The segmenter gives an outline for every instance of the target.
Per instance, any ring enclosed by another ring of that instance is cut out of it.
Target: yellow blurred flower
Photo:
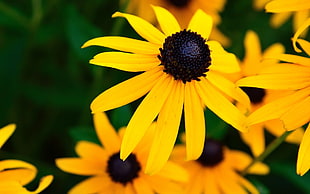
[[[157,126],[147,163],[146,172],[153,173],[161,169],[168,159],[176,139],[184,106],[185,123],[187,143],[187,159],[197,159],[200,155],[203,147],[205,132],[204,106],[206,106],[223,120],[240,131],[246,131],[245,124],[245,117],[223,94],[246,104],[250,103],[245,93],[233,83],[224,77],[221,73],[232,73],[240,71],[239,65],[234,54],[226,52],[218,42],[208,40],[212,25],[212,18],[200,10],[195,13],[186,29],[182,30],[174,16],[164,8],[153,6],[156,15],[163,33],[146,21],[136,16],[117,12],[112,17],[125,17],[137,33],[148,41],[144,41],[123,37],[109,36],[92,39],[85,43],[83,47],[94,45],[107,47],[122,51],[104,52],[95,56],[89,63],[134,72],[144,72],[101,93],[92,103],[91,108],[92,112],[96,113],[113,109],[129,103],[145,95],[146,96],[133,115],[129,123],[122,142],[120,155],[122,159],[126,159],[139,142],[152,122],[157,118]]]
[[[114,129],[110,123],[106,115],[102,113],[98,113],[94,115],[95,129],[102,146],[91,142],[81,141],[76,145],[76,151],[79,157],[77,158],[64,158],[56,159],[57,166],[64,171],[75,174],[87,176],[91,176],[91,177],[74,186],[69,192],[69,194],[89,194],[93,193],[112,194],[116,193],[123,194],[167,193],[173,193],[177,194],[182,191],[179,183],[182,182],[187,181],[188,175],[184,169],[177,165],[169,161],[164,166],[158,173],[152,176],[148,175],[143,172],[146,165],[146,160],[151,143],[156,124],[154,123],[151,125],[143,139],[133,152],[124,161],[120,159],[120,146],[123,135],[125,129],[120,129],[118,134]]]
[[[0,194],[36,194],[42,192],[45,188],[49,186],[53,179],[53,175],[49,175],[42,178],[38,187],[35,191],[28,191],[24,186],[31,182],[35,177],[37,173],[36,167],[28,163],[18,160],[9,159],[0,161]],[[15,130],[16,127],[15,124],[10,124],[0,129],[0,148],[12,134]]]
[[[253,193],[251,194],[259,193],[257,189],[247,180],[238,173],[243,170],[250,164],[252,160],[250,156],[241,151],[235,150],[231,150],[223,145],[218,141],[211,139],[206,139],[203,152],[197,160],[191,161],[184,161],[185,157],[185,146],[181,145],[176,146],[172,154],[172,160],[177,162],[187,169],[190,175],[189,178],[189,182],[185,186],[185,194],[223,194],[221,193],[229,194],[233,194],[237,193],[240,194]],[[269,173],[269,167],[259,161],[253,165],[249,170],[248,173],[261,175]]]

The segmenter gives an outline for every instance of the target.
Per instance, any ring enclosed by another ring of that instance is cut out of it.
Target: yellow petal
[[[53,180],[53,176],[51,175],[47,175],[49,176],[42,177],[39,184],[38,188],[34,191],[32,192],[36,193],[40,193],[41,192],[49,186]]]
[[[243,140],[250,148],[254,156],[259,156],[265,149],[265,144],[264,129],[262,125],[253,125],[249,127],[249,131],[245,133],[240,133],[241,136]]]
[[[60,159],[56,159],[56,165],[62,170],[66,172],[74,174],[83,175],[89,176],[94,175],[105,173],[105,164],[100,161],[96,161],[87,159],[73,158],[58,158]]]
[[[188,26],[188,30],[190,30],[199,34],[205,39],[208,40],[212,29],[213,22],[212,17],[200,9],[198,9],[192,17]]]
[[[138,178],[133,180],[133,185],[136,192],[136,194],[154,194],[154,192],[151,187],[145,179],[141,178]]]
[[[79,157],[84,158],[92,159],[92,158],[96,160],[104,160],[107,158],[107,154],[109,154],[99,145],[91,142],[83,141],[79,141],[76,146],[75,148],[76,152],[77,153]]]
[[[303,10],[302,10],[295,12],[293,19],[293,27],[295,33],[303,23],[309,18],[310,14],[310,10],[305,9]],[[299,36],[304,37],[305,37],[308,31],[308,29],[305,29],[301,35]]]
[[[200,97],[199,97],[194,85],[193,82],[189,82],[185,84],[184,106],[184,110],[186,137],[186,154],[187,160],[194,160],[198,158],[201,154],[204,146],[205,136],[205,126],[204,111],[202,106],[201,103]]]
[[[180,27],[179,24],[174,16],[167,10],[161,7],[157,6],[152,6],[153,9],[155,13],[159,24],[162,30],[166,36],[169,36],[175,33],[180,31]]]
[[[95,129],[99,139],[102,144],[105,148],[105,149],[110,151],[111,152],[118,152],[120,149],[120,145],[121,141],[114,128],[111,124],[107,117],[108,116],[104,113],[95,113],[93,117],[94,121]]]
[[[14,124],[10,124],[0,129],[0,149],[7,140],[13,133],[15,131],[16,125]]]
[[[189,177],[188,178],[188,173],[185,169],[178,165],[169,161],[168,161],[161,170],[156,173],[156,175],[167,178],[171,180],[185,182],[187,181]]]
[[[70,190],[68,193],[71,194],[92,193],[100,193],[98,192],[103,191],[106,193],[112,194],[111,189],[111,179],[106,176],[94,176],[96,177],[92,177],[85,180],[76,185],[72,188]]]
[[[215,176],[217,180],[218,184],[223,192],[223,193],[232,194],[238,193],[239,194],[247,194],[246,190],[240,185],[238,184],[237,180],[240,175],[237,174],[232,170],[224,168],[221,168],[217,170],[217,173],[215,173]]]
[[[302,39],[297,39],[297,42],[303,49],[307,54],[308,55],[310,56],[310,42],[307,41]]]
[[[193,169],[190,169],[190,171],[191,175],[192,175],[190,180],[189,181],[187,185],[186,183],[186,189],[185,193],[192,194],[201,194],[203,190],[204,182],[204,175],[203,173],[196,170],[197,171],[193,171]]]
[[[199,82],[196,82],[196,89],[205,105],[212,111],[222,119],[226,122],[234,127],[239,130],[243,132],[247,131],[245,124],[245,116],[228,100],[217,90],[205,79],[204,79]]]
[[[277,58],[283,61],[284,61],[297,64],[309,67],[310,65],[310,58],[294,55],[288,54],[279,54],[281,55],[274,56]]]
[[[162,68],[163,67],[159,67],[152,70],[143,73],[125,81],[105,91],[95,98],[91,104],[91,109],[93,113],[101,112],[113,109],[127,104],[141,97],[147,93],[156,83],[159,77],[163,75]]]
[[[281,12],[298,11],[300,10],[309,9],[310,7],[310,2],[307,0],[292,0],[288,1],[280,0],[273,0],[267,4],[265,8],[267,12],[272,12],[276,13]]]
[[[139,17],[129,14],[117,12],[115,13],[114,13],[112,17],[123,17],[127,19],[130,24],[139,35],[150,42],[158,45],[162,45],[164,41],[165,37],[166,36],[162,33],[156,28],[151,24],[145,20]]]
[[[90,46],[99,46],[106,47],[126,52],[136,53],[141,54],[145,54],[156,55],[159,53],[159,49],[158,45],[153,44],[149,42],[139,40],[125,37],[113,36],[107,36],[103,37],[100,37],[92,39],[86,42],[82,47],[83,48]]]
[[[136,146],[139,142],[152,122],[156,117],[160,111],[168,95],[172,89],[173,83],[172,77],[166,74],[163,74],[162,77],[154,82],[156,82],[156,84],[144,99],[136,110],[131,119],[128,125],[123,138],[121,146],[121,159],[126,159]]]
[[[181,185],[179,182],[175,182],[168,179],[166,179],[156,174],[157,175],[150,176],[146,176],[142,178],[147,179],[148,184],[151,185],[155,192],[155,193],[159,193],[176,194],[183,193],[183,191]]]
[[[244,42],[245,50],[245,56],[243,60],[244,68],[246,71],[245,70],[245,75],[251,75],[258,72],[258,71],[260,67],[259,63],[262,57],[260,42],[259,38],[255,32],[250,30],[246,33]]]
[[[294,48],[296,52],[301,52],[301,50],[297,48],[296,43],[296,42],[298,38],[310,24],[310,18],[306,20],[299,28],[294,35],[292,39],[293,45]],[[310,54],[309,48],[307,54],[310,55],[309,52]]]
[[[250,183],[250,182],[243,178],[244,177],[239,176],[237,179],[238,182],[245,188],[246,188],[247,191],[249,191],[249,193],[254,194],[259,194],[259,192],[255,187],[255,186]]]
[[[37,173],[36,169],[30,169],[20,168],[18,169],[9,169],[1,172],[0,175],[0,182],[5,181],[16,181],[20,183],[21,185],[25,185],[32,181],[35,177]]]
[[[234,54],[226,52],[223,48],[218,42],[214,41],[208,41],[207,43],[209,46],[211,57],[211,64],[209,67],[210,70],[218,71],[224,73],[235,73],[240,71],[240,68],[237,59]]]
[[[274,28],[278,28],[286,22],[293,14],[292,12],[283,12],[279,13],[274,13],[271,17],[270,21],[270,25]]]
[[[310,168],[310,154],[309,156],[310,148],[310,124],[308,124],[308,126],[306,130],[299,148],[297,162],[297,168],[296,170],[298,175],[303,176]]]
[[[153,174],[159,171],[164,165],[167,161],[171,153],[176,140],[180,123],[181,118],[184,99],[184,84],[180,81],[174,81],[173,87],[170,91],[169,95],[160,112],[157,121],[157,126],[154,138],[148,158],[145,171],[148,174]]]
[[[130,72],[134,72],[147,71],[152,69],[160,64],[160,62],[156,55],[147,55],[137,54],[118,52],[104,52],[97,55],[92,59],[90,61],[91,64],[100,65],[100,66],[109,67],[121,70]]]
[[[212,169],[207,169],[206,167],[204,175],[206,177],[203,180],[204,188],[204,192],[205,194],[209,193],[216,194],[221,194],[221,190],[219,189],[217,181],[216,182],[215,174],[214,174]],[[192,177],[195,178],[197,177]]]
[[[24,168],[27,169],[36,170],[35,166],[32,165],[26,162],[19,160],[15,160],[12,159],[8,160],[4,160],[0,161],[0,171],[2,171],[8,169]]]
[[[124,192],[124,194],[136,194],[135,190],[134,189],[132,184],[126,184]]]

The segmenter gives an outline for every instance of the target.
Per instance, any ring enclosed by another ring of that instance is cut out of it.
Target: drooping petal
[[[296,41],[301,39],[298,39],[298,38],[303,32],[310,24],[310,18],[308,18],[299,28],[294,35],[292,39],[293,46],[295,51],[298,52],[302,52],[298,47],[297,49]],[[310,51],[308,50],[309,52],[307,52],[309,56],[310,55]]]
[[[197,33],[201,35],[204,39],[208,40],[212,29],[213,22],[212,17],[200,9],[198,9],[195,13],[191,19],[187,29]]]
[[[152,6],[153,9],[156,15],[156,17],[160,26],[162,30],[166,36],[169,36],[175,33],[180,31],[180,27],[179,24],[174,16],[167,10],[161,7],[157,6]]]
[[[265,149],[265,144],[264,129],[262,125],[258,124],[257,124],[249,127],[249,131],[245,133],[240,133],[241,136],[243,140],[250,148],[254,156],[259,156]]]
[[[172,88],[173,84],[173,78],[167,75],[168,74],[163,74],[161,78],[155,82],[156,84],[149,93],[144,99],[136,110],[129,122],[122,141],[120,155],[121,159],[126,159],[136,146],[139,142],[152,122],[156,117],[160,111],[166,99]]]
[[[253,185],[247,180],[240,176],[237,177],[237,182],[238,182],[245,188],[246,188],[247,191],[249,191],[249,193],[254,194],[259,194],[259,192],[255,187],[254,185]]]
[[[302,39],[297,39],[296,43],[297,42],[300,46],[301,44],[301,46],[303,49],[307,54],[308,55],[310,56],[310,42],[307,41]]]
[[[238,177],[239,175],[234,172],[233,171],[226,168],[218,168],[216,173],[215,174],[218,184],[223,192],[223,193],[232,194],[238,193],[239,194],[247,194],[247,192],[242,186],[237,183]]]
[[[141,97],[147,93],[156,83],[159,77],[163,75],[162,68],[163,67],[159,67],[152,70],[143,73],[125,81],[105,91],[95,98],[91,104],[91,109],[93,113],[101,112],[113,109],[127,104]]]
[[[85,141],[79,141],[76,146],[75,148],[76,152],[77,153],[79,157],[83,158],[87,158],[89,159],[93,158],[97,160],[106,160],[107,156],[108,153],[99,145],[91,142]]]
[[[127,52],[141,54],[145,54],[156,55],[159,53],[159,49],[158,45],[149,42],[125,37],[115,36],[106,36],[104,37],[100,37],[92,39],[83,44],[82,48],[84,48],[90,46],[100,46],[122,51]]]
[[[87,159],[73,158],[58,158],[60,159],[56,159],[56,165],[62,170],[66,172],[74,174],[90,176],[92,175],[103,174],[105,171],[103,162],[91,160]]]
[[[46,176],[41,178],[40,181],[38,188],[34,191],[32,192],[36,193],[40,193],[41,192],[49,186],[53,180],[53,176],[52,175],[48,175]]]
[[[280,12],[298,11],[300,10],[309,9],[310,7],[310,2],[307,0],[292,0],[288,1],[280,0],[273,0],[267,4],[265,8],[267,12],[279,13]]]
[[[13,133],[15,131],[16,125],[14,124],[10,124],[0,129],[0,149],[7,140]]]
[[[245,124],[245,120],[246,120],[245,116],[227,99],[208,82],[208,80],[204,79],[199,82],[196,82],[196,89],[205,105],[212,111],[227,123],[231,125],[237,129],[243,132],[247,131]]]
[[[280,60],[288,62],[297,64],[309,67],[310,65],[310,58],[300,56],[289,54],[280,54],[273,57],[277,58],[280,59]]]
[[[171,180],[185,182],[187,181],[189,177],[188,176],[188,172],[183,168],[176,164],[169,161],[168,161],[161,170],[156,173],[156,175],[167,178]]]
[[[151,24],[145,20],[139,17],[129,14],[117,12],[115,13],[114,13],[112,17],[123,17],[127,19],[127,20],[137,33],[142,37],[150,42],[151,42],[158,45],[162,45],[164,41],[165,37],[166,36]]]
[[[310,124],[308,124],[308,126],[306,130],[299,148],[297,162],[297,168],[296,170],[298,175],[303,176],[310,168],[310,154],[309,156],[310,148]]]
[[[181,118],[184,99],[184,85],[181,81],[177,81],[173,80],[174,84],[165,103],[160,111],[157,121],[157,126],[154,138],[149,155],[145,171],[148,174],[153,174],[159,171],[164,165],[167,161],[171,153],[175,143],[177,136]]]
[[[204,146],[205,134],[205,126],[204,111],[202,106],[200,97],[199,97],[194,85],[192,82],[190,82],[185,84],[184,105],[184,110],[186,137],[186,156],[187,160],[194,160],[198,158],[201,154]]]
[[[100,65],[100,66],[109,67],[121,70],[123,71],[134,72],[148,71],[157,66],[161,63],[160,62],[157,57],[157,55],[152,55],[136,54],[120,52],[104,52],[97,55],[92,59],[90,61],[91,64]]]
[[[121,140],[117,134],[114,128],[107,117],[108,116],[104,113],[95,113],[93,117],[95,129],[98,137],[100,141],[105,148],[105,149],[110,151],[111,152],[118,152],[120,149]]]
[[[110,179],[106,176],[94,176],[96,177],[91,177],[83,181],[76,185],[72,188],[70,190],[68,193],[71,194],[91,193],[98,193],[101,191],[105,191],[105,193],[109,193],[109,194],[113,193],[108,191],[112,188],[109,188],[111,184],[112,184]]]

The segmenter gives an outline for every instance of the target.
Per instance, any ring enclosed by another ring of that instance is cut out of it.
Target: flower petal
[[[162,74],[161,78],[154,81],[156,84],[144,99],[136,110],[129,122],[122,141],[120,155],[121,159],[126,159],[136,146],[139,142],[152,122],[156,117],[160,111],[168,95],[172,89],[173,83],[172,77],[166,74]]]
[[[208,40],[212,29],[213,22],[212,17],[200,9],[198,9],[192,17],[188,26],[188,30],[190,30],[199,34],[205,39]]]
[[[156,83],[159,77],[163,75],[162,68],[163,67],[159,67],[152,70],[143,73],[125,81],[105,91],[95,98],[91,104],[91,109],[93,113],[101,112],[113,109],[127,104],[141,97],[147,93]]]
[[[179,24],[174,16],[167,10],[161,7],[157,6],[152,6],[153,9],[155,13],[159,24],[162,30],[166,36],[169,36],[175,33],[180,31],[180,27]]]
[[[154,194],[154,192],[151,187],[145,179],[141,178],[138,178],[133,180],[133,185],[135,190],[137,194]]]
[[[7,140],[13,133],[15,131],[16,125],[14,124],[10,124],[0,129],[0,149]]]
[[[310,42],[307,41],[302,39],[297,39],[297,41],[296,41],[303,49],[306,53],[306,54],[310,56]]]
[[[101,191],[106,191],[103,193],[112,194],[112,191],[109,190],[112,189],[108,187],[110,187],[112,183],[110,179],[106,176],[94,176],[96,177],[91,177],[83,181],[76,185],[72,188],[70,190],[68,193],[71,194],[91,193],[98,193]]]
[[[310,58],[300,56],[289,54],[278,54],[280,55],[275,55],[274,58],[277,58],[283,61],[293,63],[300,65],[306,66],[309,67],[310,65]]]
[[[199,82],[196,82],[196,89],[205,105],[213,112],[226,122],[234,127],[239,130],[243,132],[247,131],[245,124],[245,120],[246,120],[245,116],[228,100],[217,90],[205,79],[204,79]]]
[[[40,193],[41,192],[49,186],[53,180],[53,176],[52,175],[48,175],[46,176],[41,178],[40,181],[38,188],[34,191],[32,192],[36,193]]]
[[[79,141],[76,146],[75,148],[76,152],[77,153],[79,157],[84,158],[92,159],[92,158],[96,160],[106,160],[107,158],[108,153],[99,145],[91,142],[83,141]]]
[[[301,40],[297,38],[303,33],[303,32],[310,24],[310,18],[306,20],[298,29],[294,35],[292,39],[293,45],[294,48],[296,52],[301,52],[301,50],[297,48],[296,43],[297,40]],[[310,55],[310,51],[308,50],[309,52],[307,52],[309,56]]]
[[[148,174],[153,174],[161,169],[167,161],[171,153],[175,143],[177,136],[181,118],[184,99],[184,85],[181,81],[177,81],[173,80],[174,84],[165,103],[160,111],[157,121],[157,126],[154,138],[148,158],[145,171]]]
[[[217,179],[216,181],[215,175],[212,169],[209,169],[208,168],[204,169],[205,171],[204,175],[205,177],[203,182],[204,188],[204,192],[205,194],[208,193],[217,194],[221,194],[221,191],[218,186]],[[195,177],[194,177],[195,179],[197,178]]]
[[[30,169],[21,168],[17,169],[11,169],[3,171],[0,174],[0,182],[5,181],[14,181],[18,182],[22,186],[27,184],[31,182],[35,177],[37,173],[37,170],[35,169]]]
[[[297,164],[297,168],[296,170],[298,175],[303,176],[310,168],[310,154],[309,156],[310,148],[310,124],[308,124],[308,126],[306,130],[299,148],[298,155]]]
[[[107,117],[107,115],[103,113],[95,113],[93,117],[94,121],[95,129],[98,137],[100,141],[105,148],[105,149],[110,151],[111,152],[118,152],[120,148],[121,140],[117,134],[114,128],[111,124]]]
[[[262,57],[260,41],[258,36],[254,31],[250,30],[246,32],[244,43],[245,51],[245,56],[243,60],[244,67],[243,68],[244,74],[248,76],[258,72],[258,70],[260,67],[260,65],[258,65]]]
[[[176,164],[169,161],[168,161],[159,172],[155,174],[166,178],[167,178],[171,180],[185,182],[187,181],[189,177],[188,176],[188,172],[183,168]]]
[[[151,186],[155,192],[156,193],[165,193],[169,194],[172,193],[176,194],[183,193],[183,191],[181,185],[177,182],[172,181],[168,179],[162,178],[164,177],[158,176],[157,174],[152,176],[148,176],[142,177],[148,180],[147,181]]]
[[[156,55],[159,53],[159,49],[158,45],[153,44],[149,42],[125,37],[113,36],[106,36],[104,37],[100,37],[92,39],[83,44],[82,48],[84,48],[90,46],[100,46],[114,49],[126,52],[136,53],[141,54],[145,54]]]
[[[249,127],[249,131],[245,133],[240,133],[241,136],[243,140],[250,148],[252,152],[255,157],[259,156],[265,149],[265,144],[264,129],[262,125],[261,124],[257,124]]]
[[[200,97],[199,97],[194,85],[193,82],[190,82],[185,84],[184,104],[184,110],[186,137],[186,154],[187,160],[194,160],[198,158],[201,154],[204,146],[205,136],[205,125],[204,112],[201,101]]]
[[[155,44],[162,45],[164,41],[165,37],[166,36],[151,24],[145,20],[139,17],[129,14],[117,12],[115,13],[114,13],[112,17],[123,17],[127,19],[130,24],[139,35],[150,42],[154,43]]]
[[[255,187],[254,185],[253,185],[247,180],[240,176],[237,177],[237,182],[243,186],[249,193],[254,194],[259,194],[259,192]]]
[[[31,164],[28,163],[20,160],[9,159],[11,160],[4,160],[0,161],[0,171],[11,169],[23,168],[27,169],[36,170],[36,167]]]
[[[292,0],[288,1],[278,0],[274,0],[265,5],[266,12],[271,12],[276,13],[283,12],[296,11],[308,9],[310,8],[310,2],[307,0]]]
[[[117,69],[124,71],[133,72],[147,71],[152,69],[160,64],[160,62],[157,57],[157,55],[147,55],[137,54],[118,52],[104,52],[97,55],[92,59],[90,61],[91,64],[100,65],[100,66],[109,67]]]

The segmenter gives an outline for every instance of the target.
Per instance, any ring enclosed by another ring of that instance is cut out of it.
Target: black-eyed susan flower
[[[249,125],[253,125],[265,121],[278,118],[284,123],[285,129],[292,130],[302,126],[308,124],[307,128],[300,145],[297,162],[297,173],[301,175],[305,174],[310,169],[310,158],[309,154],[310,148],[310,127],[309,123],[310,117],[310,58],[306,57],[289,54],[280,54],[273,57],[276,58],[287,63],[279,63],[268,66],[257,75],[244,78],[238,81],[239,86],[254,87],[279,90],[294,90],[294,92],[271,102],[254,111],[248,118]],[[297,39],[301,32],[310,25],[310,18],[296,33],[293,39],[294,47],[299,51],[295,45],[296,41],[306,53],[310,57],[310,44],[308,41],[301,39]]]
[[[228,194],[236,194],[234,193],[243,194],[250,193],[252,194],[259,193],[256,187],[238,173],[243,170],[250,164],[252,160],[250,156],[243,152],[238,150],[231,150],[218,141],[211,139],[206,139],[203,152],[197,160],[189,161],[184,161],[185,155],[185,146],[181,145],[176,146],[172,154],[172,160],[178,162],[186,169],[187,169],[190,175],[189,180],[185,185],[185,194],[219,194],[223,193]],[[264,163],[258,162],[250,168],[248,172],[252,174],[257,174],[261,175],[269,173],[269,168]]]
[[[259,38],[257,34],[253,31],[247,31],[244,42],[245,50],[245,56],[241,64],[241,72],[237,75],[239,78],[256,75],[265,67],[271,65],[278,63],[278,60],[268,58],[271,56],[280,54],[284,53],[284,48],[282,44],[276,43],[266,48],[263,53],[262,51]],[[276,136],[280,136],[286,131],[283,126],[282,122],[278,119],[275,119],[249,126],[249,132],[240,134],[245,143],[250,147],[252,152],[254,156],[260,155],[265,149],[265,144],[264,129]],[[240,87],[245,91],[249,97],[251,102],[251,111],[244,114],[249,114],[254,111],[266,104],[276,99],[292,93],[294,91],[284,90],[272,90],[259,88],[249,87]],[[299,144],[302,138],[303,134],[303,129],[299,128],[293,132],[287,137],[286,141],[292,143]]]
[[[125,17],[137,33],[147,40],[145,41],[122,37],[108,36],[93,39],[85,43],[83,47],[94,45],[107,47],[122,51],[103,52],[95,56],[89,63],[134,72],[144,72],[101,93],[92,103],[91,108],[92,112],[96,113],[113,109],[129,103],[145,95],[146,96],[133,115],[128,125],[122,142],[120,155],[122,159],[126,159],[137,145],[153,121],[157,117],[157,125],[146,168],[146,173],[153,173],[159,170],[167,161],[172,150],[177,136],[182,113],[184,108],[187,148],[187,159],[197,159],[203,150],[205,131],[204,106],[206,106],[222,119],[240,131],[246,131],[245,124],[245,117],[225,96],[229,96],[248,105],[249,100],[245,93],[220,73],[232,73],[240,71],[235,55],[226,52],[217,41],[207,41],[212,27],[212,18],[200,10],[195,13],[190,22],[187,29],[181,29],[177,21],[171,13],[161,7],[153,6],[156,15],[162,32],[146,21],[136,16],[124,13],[115,13],[113,17]]]
[[[163,7],[170,11],[176,18],[180,24],[181,28],[186,28],[193,14],[199,9],[200,9],[212,17],[214,23],[212,31],[210,35],[209,39],[219,41],[222,45],[227,46],[229,45],[230,41],[217,27],[221,22],[221,18],[219,13],[222,12],[226,3],[226,0],[210,0],[206,1],[198,0],[130,0],[127,10],[130,13],[135,13],[139,16],[149,21],[155,21],[154,15],[151,9],[150,4]]]
[[[31,182],[36,176],[37,172],[36,167],[26,162],[20,160],[10,159],[5,160],[0,160],[0,193],[7,194],[36,194],[41,192],[48,186],[49,186],[53,179],[53,176],[49,175],[42,178],[39,185],[35,191],[31,191],[27,190],[24,186]],[[10,124],[0,129],[0,148],[12,134],[16,128],[15,124]]]
[[[77,158],[61,158],[56,160],[56,163],[59,168],[67,172],[79,175],[90,176],[91,177],[74,186],[69,192],[71,194],[83,194],[100,193],[104,194],[115,193],[124,194],[167,193],[181,193],[181,188],[178,183],[187,180],[188,176],[187,172],[179,166],[169,161],[164,166],[160,171],[152,176],[148,175],[143,172],[146,165],[146,159],[156,124],[154,123],[151,125],[143,139],[132,153],[124,161],[120,159],[120,146],[122,137],[124,132],[124,128],[116,132],[105,114],[99,113],[94,115],[94,122],[97,135],[102,145],[102,146],[91,142],[83,141],[77,142],[76,151],[79,157]]]

